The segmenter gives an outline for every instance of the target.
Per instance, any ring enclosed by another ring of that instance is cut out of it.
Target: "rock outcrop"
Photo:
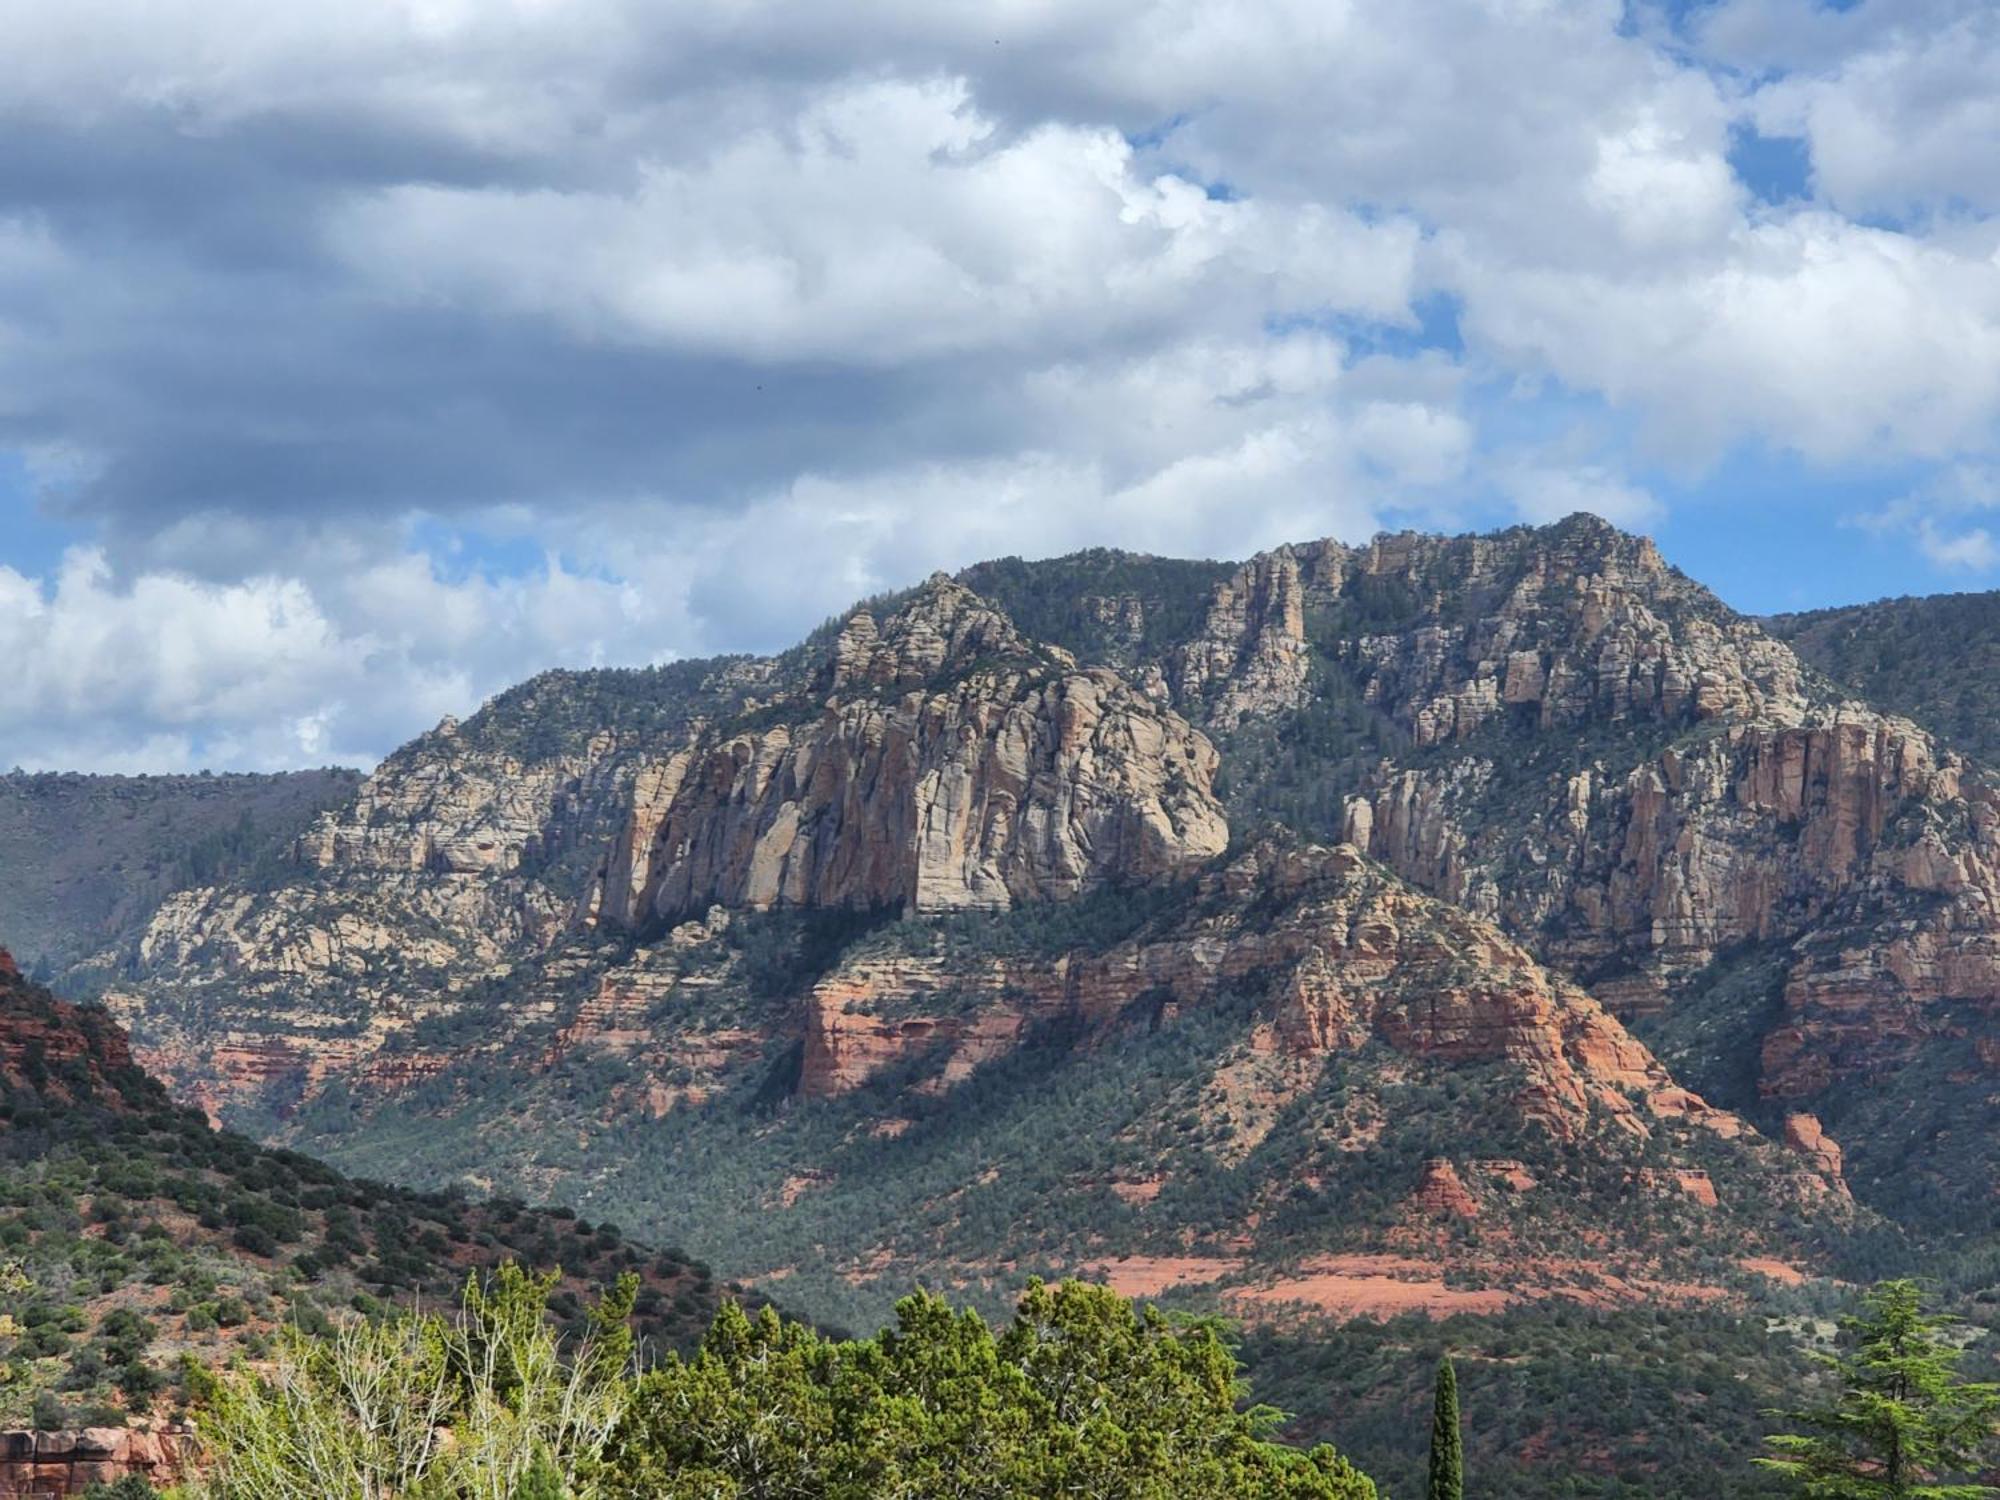
[[[1068,899],[1104,884],[1153,881],[1212,859],[1228,842],[1227,821],[1212,791],[1215,749],[1179,715],[1105,668],[1081,668],[1062,650],[1036,644],[973,592],[939,575],[891,609],[857,611],[823,648],[774,662],[725,662],[660,710],[643,713],[599,682],[597,719],[583,715],[576,683],[560,677],[528,685],[463,725],[450,721],[385,761],[344,809],[325,815],[295,848],[295,874],[276,885],[189,890],[164,902],[138,946],[141,984],[114,984],[107,998],[139,1039],[144,1060],[223,1118],[237,1101],[285,1114],[331,1078],[429,1077],[436,1068],[406,1039],[459,1007],[467,989],[539,958],[575,931],[651,932],[709,908],[836,907],[930,912]]]
[[[25,980],[12,967],[0,971],[0,1096],[21,1092],[49,1104],[87,1103],[116,1110],[159,1101],[158,1089],[137,1070],[125,1034],[102,1008],[64,1002]]]
[[[196,1452],[194,1434],[181,1428],[154,1432],[115,1428],[86,1428],[69,1431],[0,1431],[0,1500],[67,1500],[97,1486],[109,1486],[133,1476],[159,1489],[185,1476]]]
[[[1037,1021],[1062,1016],[1105,1027],[1141,1003],[1191,1011],[1219,990],[1253,981],[1270,997],[1261,1046],[1274,1054],[1316,1062],[1375,1041],[1412,1056],[1462,1064],[1503,1063],[1518,1071],[1518,1108],[1559,1136],[1574,1134],[1595,1114],[1643,1136],[1659,1118],[1694,1123],[1729,1138],[1744,1133],[1742,1122],[1678,1087],[1644,1047],[1582,990],[1555,977],[1488,924],[1402,885],[1350,847],[1289,849],[1265,843],[1202,880],[1182,921],[1153,937],[1039,963],[995,962],[976,969],[906,960],[844,964],[815,986],[808,999],[801,1093],[821,1098],[849,1091],[890,1065],[919,1054],[935,1055],[940,1083],[953,1082],[1007,1049]]]
[[[1069,898],[1106,880],[1151,880],[1210,858],[1227,843],[1227,823],[1209,788],[1218,761],[1206,738],[1104,669],[1082,671],[1063,653],[1032,646],[999,614],[963,587],[938,576],[885,620],[859,612],[841,629],[820,677],[829,693],[804,721],[715,734],[642,775],[593,910],[598,919],[631,926],[708,907],[836,906],[936,911]]]
[[[1980,775],[1914,724],[1838,698],[1777,643],[1662,563],[1650,543],[1579,519],[1550,532],[1486,539],[1383,538],[1356,559],[1347,592],[1362,578],[1395,580],[1411,614],[1398,628],[1360,636],[1341,649],[1359,692],[1410,736],[1408,763],[1384,762],[1347,804],[1344,836],[1416,883],[1523,936],[1542,959],[1592,981],[1630,1015],[1657,1008],[1722,954],[1750,943],[1795,945],[1786,986],[1787,1020],[1766,1045],[1766,1091],[1805,1098],[1836,1080],[1902,1065],[1941,1024],[1928,1013],[1934,1001],[2000,1002],[2000,799]]]
[[[1787,1115],[1784,1124],[1784,1144],[1804,1158],[1812,1174],[1841,1196],[1848,1196],[1848,1189],[1843,1176],[1844,1155],[1839,1145],[1825,1134],[1817,1117],[1809,1113],[1798,1112]]]
[[[1405,1213],[1420,1219],[1472,1219],[1480,1216],[1480,1205],[1465,1185],[1452,1162],[1446,1158],[1433,1158],[1425,1162],[1421,1179],[1404,1206]]]
[[[860,608],[782,657],[546,678],[401,750],[300,840],[286,869],[166,900],[109,994],[151,1062],[220,1117],[310,1121],[312,1101],[340,1086],[367,1112],[388,1099],[469,1103],[500,1076],[567,1136],[643,1121],[656,1182],[712,1119],[785,1108],[810,1121],[880,1104],[842,1142],[915,1144],[1039,1046],[1116,1065],[1133,1038],[1200,1024],[1216,1055],[1178,1060],[1172,1116],[1111,1124],[1086,1188],[1121,1225],[1168,1223],[1184,1202],[1248,1204],[1234,1237],[1306,1220],[1311,1196],[1393,1160],[1354,1202],[1371,1222],[1428,1222],[1426,1248],[1535,1230],[1538,1213],[1597,1234],[1610,1188],[1670,1222],[1744,1226],[1772,1202],[1841,1219],[1849,1169],[1865,1194],[1883,1180],[1852,1092],[1889,1089],[1906,1065],[1977,1098],[2000,1066],[2000,793],[1918,725],[1846,699],[1772,638],[1666,564],[1651,543],[1581,517],[1542,530],[1285,546],[1234,568],[1107,554],[1045,565],[1012,559]],[[851,1190],[853,1162],[796,1161],[757,1191],[774,1213],[809,1215]],[[1400,1137],[1383,1099],[1428,1110],[1477,1094],[1465,1146]],[[1189,1186],[1275,1157],[1290,1131],[1305,1136],[1278,1183]],[[549,1173],[597,1183],[582,1142]],[[1744,1122],[1796,1113],[1781,1145]],[[947,1223],[963,1183],[918,1205]],[[1940,1155],[1986,1149],[1937,1130]]]
[[[1177,701],[1198,705],[1206,722],[1224,728],[1300,705],[1307,693],[1310,666],[1305,623],[1306,577],[1300,558],[1318,579],[1347,551],[1336,544],[1322,543],[1299,549],[1284,547],[1254,558],[1214,590],[1199,635],[1174,649],[1165,671]]]

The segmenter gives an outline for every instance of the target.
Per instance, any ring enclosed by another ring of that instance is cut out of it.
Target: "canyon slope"
[[[1002,560],[869,603],[785,655],[539,678],[405,747],[295,839],[277,871],[174,892],[101,976],[154,1066],[216,1114],[280,1136],[329,1087],[364,1115],[460,1062],[460,1037],[527,1067],[575,1017],[570,991],[660,950],[711,914],[815,923],[823,947],[882,919],[1003,918],[1198,880],[1256,840],[1354,850],[1427,895],[1483,919],[1636,1030],[1683,1087],[1781,1137],[1788,1115],[1813,1115],[1865,1204],[1992,1228],[1990,1133],[1945,1127],[1990,1113],[2000,1050],[2000,803],[1987,772],[1913,720],[1873,708],[1666,563],[1650,542],[1578,516],[1556,526],[1473,537],[1384,536],[1363,547],[1308,542],[1226,566],[1096,552],[1040,563]],[[758,1026],[807,1048],[817,1022],[803,988]],[[679,1062],[633,1083],[672,1094]],[[1075,962],[1102,957],[1095,933],[1079,931]],[[672,1058],[717,1044],[663,1043]]]
[[[1549,1290],[1584,1297],[1597,1279],[1709,1297],[1743,1267],[1837,1240],[1855,1217],[1843,1140],[1818,1115],[1837,1081],[1909,1060],[1858,1049],[1850,989],[1917,973],[1894,943],[1923,944],[1956,985],[1988,951],[1965,906],[1987,875],[1981,844],[1906,809],[1963,810],[1975,781],[1912,726],[1833,699],[1786,648],[1666,567],[1650,544],[1582,518],[1545,531],[1288,547],[1233,567],[1097,554],[981,566],[863,606],[785,656],[540,678],[403,749],[296,841],[286,879],[182,891],[161,906],[108,999],[176,1090],[221,1118],[385,1174],[429,1183],[519,1181],[636,1223],[699,1223],[703,1246],[744,1274],[818,1277],[813,1294],[860,1316],[912,1272],[978,1280],[1132,1259],[1126,1274],[1265,1302],[1455,1306],[1446,1276],[1502,1307],[1530,1245]],[[1753,943],[1798,942],[1782,1016],[1760,995],[1748,1007],[1767,1071],[1740,1087],[1740,1016],[1683,1030],[1732,1038],[1714,1056],[1665,1025],[1666,1061],[1624,1025],[1708,1013],[1688,987]],[[1814,943],[1832,929],[1882,945],[1873,974],[1830,996]],[[1910,933],[1854,903],[1891,878],[1936,908]],[[1943,998],[1908,983],[1867,1014],[1898,1013],[1913,1056]],[[1698,1223],[1716,1254],[1680,1253]]]

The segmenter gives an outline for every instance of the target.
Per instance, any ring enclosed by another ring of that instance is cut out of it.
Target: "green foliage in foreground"
[[[755,1319],[728,1303],[693,1357],[675,1356],[634,1382],[627,1320],[636,1283],[628,1280],[594,1311],[589,1336],[567,1348],[544,1313],[553,1282],[507,1267],[487,1286],[471,1280],[457,1318],[411,1314],[350,1324],[323,1337],[286,1331],[268,1368],[193,1375],[209,1466],[190,1491],[195,1500],[514,1500],[568,1495],[599,1500],[977,1500],[1035,1496],[1117,1500],[1375,1500],[1375,1486],[1325,1445],[1306,1453],[1268,1440],[1278,1413],[1245,1408],[1235,1360],[1212,1322],[1175,1323],[1095,1285],[1031,1283],[1010,1326],[997,1334],[977,1315],[920,1292],[899,1304],[896,1325],[869,1340],[835,1341],[764,1309]]]
[[[1768,1442],[1778,1456],[1755,1461],[1795,1482],[1800,1494],[1819,1500],[1888,1500],[1892,1497],[1920,1497],[1924,1500],[1981,1500],[2000,1491],[1969,1481],[1993,1455],[2000,1418],[2000,1386],[1964,1382],[1956,1371],[1963,1353],[1950,1337],[1951,1319],[1925,1314],[1917,1285],[1905,1279],[1880,1284],[1867,1295],[1862,1314],[1843,1320],[1848,1348],[1822,1360],[1839,1381],[1839,1395],[1829,1404],[1783,1414],[1811,1431],[1772,1437]]]
[[[220,1500],[332,1500],[421,1495],[506,1500],[522,1491],[548,1490],[552,1470],[577,1472],[594,1460],[626,1405],[633,1350],[627,1322],[639,1282],[629,1275],[592,1313],[590,1334],[566,1351],[546,1313],[555,1275],[531,1276],[509,1263],[486,1285],[469,1280],[457,1319],[421,1313],[350,1323],[319,1339],[294,1328],[281,1332],[268,1372],[236,1367],[217,1376],[195,1367],[189,1373],[200,1404],[198,1428],[213,1465],[192,1486],[192,1495]]]
[[[1266,1409],[1240,1410],[1236,1362],[1211,1323],[1172,1324],[1155,1309],[1138,1310],[1108,1289],[1071,1282],[1054,1287],[1032,1282],[1010,1326],[997,1337],[981,1318],[923,1293],[900,1303],[895,1327],[864,1341],[833,1342],[766,1312],[754,1321],[727,1307],[695,1358],[670,1362],[641,1379],[630,1411],[608,1449],[602,1492],[621,1500],[809,1496],[841,1500],[934,1497],[1074,1496],[1126,1500],[1259,1500],[1259,1496],[1372,1500],[1376,1488],[1326,1446],[1303,1453],[1265,1440],[1278,1415]]]

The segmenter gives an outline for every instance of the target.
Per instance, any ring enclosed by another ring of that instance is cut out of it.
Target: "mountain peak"
[[[1004,613],[971,589],[938,571],[883,617],[864,607],[851,614],[834,642],[830,657],[832,689],[915,686],[951,668],[966,666],[980,658],[1026,656],[1030,645]]]

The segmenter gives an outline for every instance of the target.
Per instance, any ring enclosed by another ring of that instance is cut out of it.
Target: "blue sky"
[[[1325,534],[1356,542],[1387,526],[1480,530],[1587,508],[1658,538],[1669,558],[1751,613],[2000,583],[2000,10],[1974,1],[1075,0],[1070,4],[661,7],[629,0],[496,7],[455,0],[76,0],[16,17],[0,99],[0,643],[17,674],[0,763],[127,770],[361,762],[538,668],[779,647],[853,598],[987,556],[1103,545],[1212,557]]]

